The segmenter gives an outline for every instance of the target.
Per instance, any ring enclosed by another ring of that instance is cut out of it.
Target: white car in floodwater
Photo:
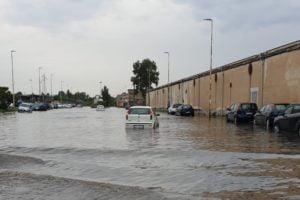
[[[134,128],[141,129],[152,128],[156,128],[159,126],[159,122],[157,116],[160,116],[154,113],[151,107],[147,106],[134,106],[129,108],[126,114],[126,128]]]
[[[98,105],[96,108],[97,111],[104,111],[105,109],[106,108],[102,105]]]
[[[26,112],[31,113],[33,109],[32,105],[34,104],[31,103],[21,103],[18,108],[18,112]]]

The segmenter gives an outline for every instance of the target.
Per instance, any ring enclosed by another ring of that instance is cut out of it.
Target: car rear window
[[[300,113],[300,105],[295,105],[293,111],[293,113]]]
[[[174,103],[173,108],[176,108],[180,106],[182,104],[175,104]]]
[[[151,110],[148,108],[130,108],[128,112],[128,114],[132,114],[143,115],[147,115],[151,113]]]
[[[241,104],[241,108],[244,110],[246,110],[255,109],[256,111],[257,107],[256,104]]]

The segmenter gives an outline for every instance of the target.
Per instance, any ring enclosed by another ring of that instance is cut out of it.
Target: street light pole
[[[17,51],[13,50],[11,50],[11,56],[12,70],[12,86],[13,100],[13,107],[15,107],[15,99],[14,84],[14,77],[13,62],[13,53]]]
[[[62,105],[62,87],[63,81],[61,81],[61,86],[60,97],[60,101]]]
[[[213,53],[213,19],[209,18],[208,19],[204,19],[204,20],[212,22],[211,23],[211,35],[210,50],[210,71],[209,76],[210,74],[209,78],[210,80],[209,87],[209,119],[211,116],[211,105],[212,99],[211,101],[212,91],[212,79],[211,77],[212,73],[212,69]]]
[[[163,52],[168,55],[168,103],[167,107],[171,106],[170,105],[170,101],[169,90],[169,85],[170,71],[170,52]]]
[[[50,74],[50,80],[51,94],[51,100],[53,96],[52,89],[52,84],[53,74]]]
[[[42,68],[43,67],[38,67],[39,75],[39,80],[38,78],[39,82],[39,100],[40,102],[41,92],[41,84],[40,75],[40,71]]]
[[[29,79],[31,87],[31,96],[32,94],[31,100],[33,103],[33,92],[32,79]]]

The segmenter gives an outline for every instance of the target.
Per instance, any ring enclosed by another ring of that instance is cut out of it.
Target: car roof
[[[149,106],[133,106],[131,107],[129,108],[144,108],[153,109]]]

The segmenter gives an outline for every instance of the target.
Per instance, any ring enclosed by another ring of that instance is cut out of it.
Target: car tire
[[[274,124],[274,131],[275,133],[279,133],[280,132],[280,128],[278,123]]]
[[[226,115],[226,122],[229,122],[230,121],[228,117],[228,115]]]

